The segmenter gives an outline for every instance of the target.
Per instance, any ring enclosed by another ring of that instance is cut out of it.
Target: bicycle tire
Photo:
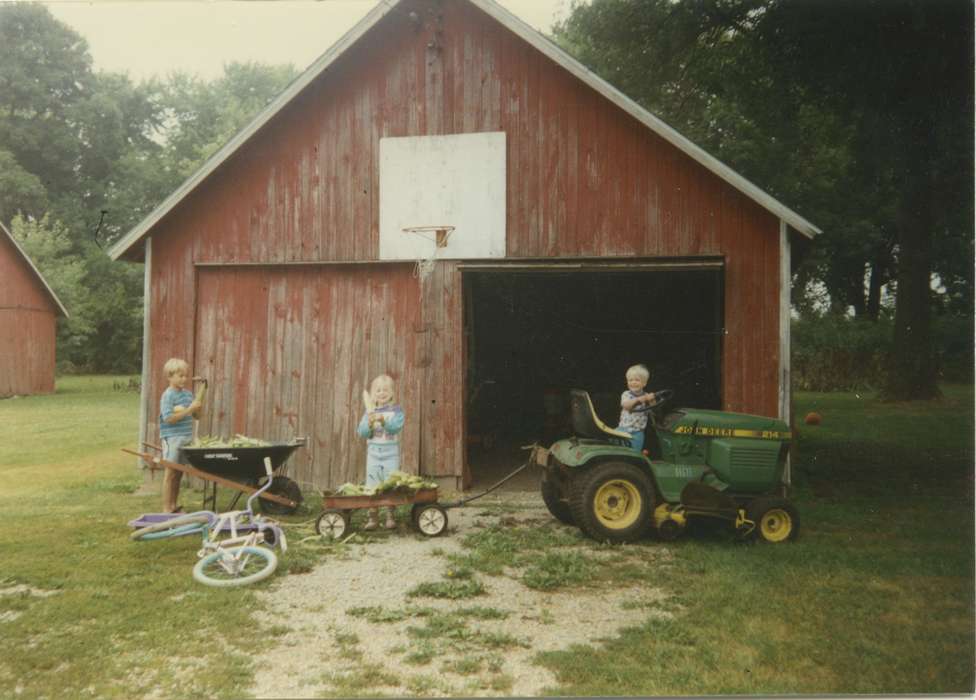
[[[193,529],[187,530],[186,525],[198,530],[210,522],[210,515],[202,513],[191,513],[179,516],[166,521],[152,524],[136,530],[129,535],[132,540],[146,540],[177,536],[177,534],[186,534]],[[156,535],[151,537],[148,535]]]
[[[254,546],[241,546],[218,550],[204,557],[193,567],[193,576],[195,580],[203,584],[215,587],[230,587],[251,584],[269,577],[275,570],[277,566],[277,558],[274,552],[264,547]],[[243,575],[230,573],[222,569],[220,562],[226,557],[235,557],[238,553],[245,554],[263,560],[256,571]]]

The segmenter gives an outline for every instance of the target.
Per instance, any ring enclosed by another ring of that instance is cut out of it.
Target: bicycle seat
[[[629,446],[631,438],[629,433],[610,428],[600,420],[596,413],[589,395],[587,391],[573,388],[570,392],[571,417],[573,430],[576,435],[582,437],[617,442],[621,440],[626,440]]]

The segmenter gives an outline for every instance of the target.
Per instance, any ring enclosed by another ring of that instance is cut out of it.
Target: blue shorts
[[[164,438],[162,438],[163,459],[172,462],[180,464],[188,464],[184,456],[182,448],[187,444],[192,441],[192,435],[180,435]]]
[[[386,480],[393,472],[399,470],[399,461],[400,451],[398,442],[384,444],[370,444],[367,449],[366,482],[366,487],[374,487]]]

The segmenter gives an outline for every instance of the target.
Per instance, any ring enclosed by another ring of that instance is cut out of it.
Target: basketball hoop
[[[419,278],[422,282],[427,280],[435,268],[438,251],[447,246],[451,233],[455,230],[455,226],[445,225],[408,226],[402,229],[403,233],[420,236],[432,244],[430,254],[417,260],[413,276]]]

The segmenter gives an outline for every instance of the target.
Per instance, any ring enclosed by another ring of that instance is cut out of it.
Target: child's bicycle
[[[273,479],[271,460],[265,457],[264,463],[269,479],[248,498],[245,509],[218,514],[211,511],[199,511],[177,516],[139,528],[129,536],[135,540],[150,540],[202,533],[203,545],[197,554],[200,558],[193,570],[194,579],[206,585],[222,587],[245,585],[265,579],[273,573],[277,565],[277,557],[270,547],[278,546],[282,552],[287,551],[286,537],[277,522],[254,513],[253,504],[260,494],[270,487]]]

